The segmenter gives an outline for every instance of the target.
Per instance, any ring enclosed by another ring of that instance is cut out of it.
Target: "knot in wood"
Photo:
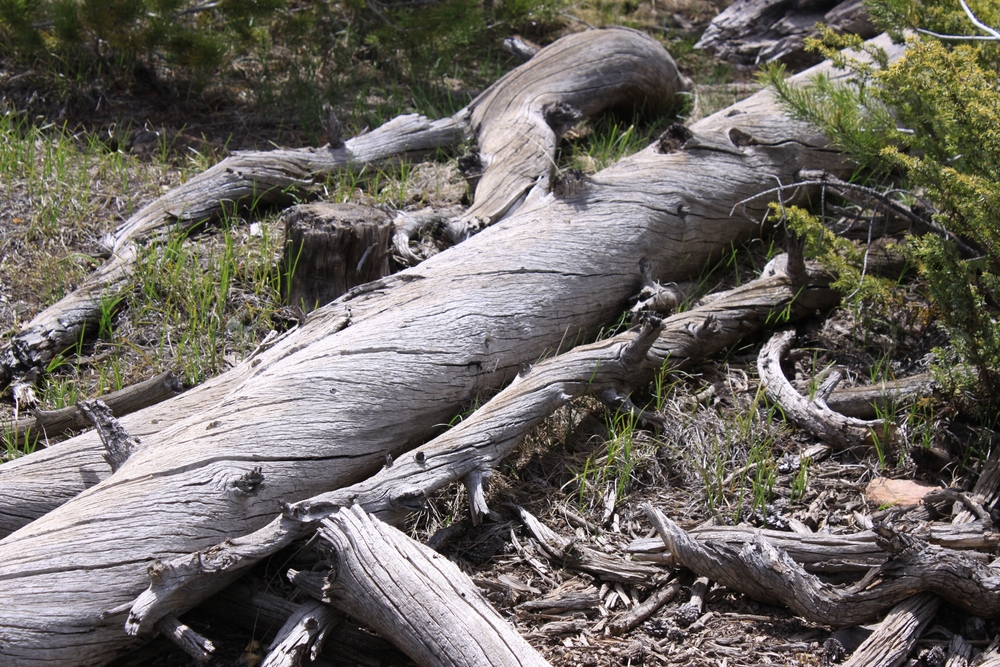
[[[426,495],[422,489],[416,488],[400,489],[390,500],[390,505],[392,509],[396,511],[415,512],[423,510],[426,505]]]
[[[467,179],[475,178],[481,176],[484,170],[484,165],[480,153],[471,153],[466,155],[459,157],[457,161],[457,166],[460,174]]]
[[[262,468],[259,466],[245,473],[230,484],[232,493],[238,497],[247,497],[255,495],[264,485],[264,476],[262,472]]]
[[[730,129],[728,136],[733,145],[740,148],[758,144],[752,135],[741,129],[735,127]]]
[[[580,169],[571,169],[555,177],[552,187],[552,192],[557,198],[564,199],[571,197],[584,191],[590,180]]]
[[[685,143],[694,136],[690,129],[679,123],[674,123],[663,132],[658,139],[657,144],[657,151],[662,154],[669,154],[682,149]]]
[[[543,106],[543,116],[546,122],[557,135],[561,136],[578,122],[582,117],[582,112],[566,102],[557,102]]]

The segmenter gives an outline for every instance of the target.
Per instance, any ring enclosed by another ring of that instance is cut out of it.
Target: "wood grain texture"
[[[938,611],[941,601],[937,596],[927,593],[921,593],[902,601],[891,610],[877,628],[842,665],[846,667],[896,667],[903,664],[923,632],[927,629]]]
[[[835,627],[845,627],[872,621],[891,608],[919,592],[933,593],[975,616],[991,617],[1000,612],[1000,579],[995,569],[961,552],[948,550],[902,536],[907,548],[892,553],[894,557],[857,583],[849,586],[834,586],[807,572],[784,552],[777,549],[758,533],[739,547],[720,542],[701,542],[694,539],[656,509],[647,504],[646,512],[665,544],[680,564],[696,573],[765,603],[786,605],[795,613],[812,622]]]
[[[278,517],[255,533],[227,540],[202,551],[157,564],[157,576],[133,606],[128,622],[129,632],[142,633],[163,615],[188,608],[207,590],[235,575],[311,532],[317,522],[344,506],[358,504],[389,522],[399,521],[409,512],[420,509],[429,495],[451,483],[473,479],[480,482],[537,424],[573,398],[617,388],[624,390],[652,378],[653,372],[669,360],[669,368],[680,369],[764,326],[781,312],[795,319],[817,306],[819,292],[830,306],[829,291],[823,289],[830,276],[816,271],[805,285],[795,286],[784,274],[767,271],[762,277],[717,296],[709,303],[669,317],[656,327],[648,324],[639,332],[629,332],[540,361],[458,425],[425,444],[401,456],[364,481],[287,506]],[[717,323],[707,335],[698,335],[699,328],[707,319]],[[634,573],[643,582],[652,575],[649,569],[637,568]],[[485,504],[474,503],[471,513],[486,513]],[[778,257],[771,267],[783,264]],[[562,563],[565,553],[556,557]]]
[[[399,116],[372,131],[335,146],[237,153],[143,207],[115,231],[111,259],[66,297],[36,315],[0,352],[0,387],[29,370],[43,368],[58,353],[74,345],[84,329],[92,329],[99,323],[101,298],[121,291],[143,242],[217,217],[225,208],[254,203],[288,205],[295,196],[308,196],[316,184],[341,171],[355,171],[405,155],[457,144],[467,138],[477,140],[485,171],[476,189],[474,206],[451,226],[456,240],[501,218],[523,200],[529,188],[537,184],[539,194],[546,194],[559,136],[566,128],[550,127],[543,111],[554,105],[578,110],[583,118],[613,106],[643,105],[654,111],[668,104],[675,94],[690,87],[663,46],[648,36],[628,29],[608,29],[570,35],[542,50],[535,58],[504,76],[452,117],[434,120],[415,114]]]
[[[693,271],[756,228],[753,222],[729,216],[734,204],[778,180],[790,183],[800,169],[828,168],[838,160],[821,135],[781,114],[769,93],[762,93],[693,126],[698,145],[665,154],[653,146],[598,174],[580,191],[562,200],[551,195],[528,200],[512,215],[465,242],[379,284],[349,294],[317,312],[304,326],[199,393],[191,391],[156,408],[171,413],[183,399],[191,409],[164,428],[146,422],[142,445],[117,473],[0,541],[0,664],[100,665],[143,641],[123,634],[127,605],[148,583],[146,568],[153,561],[207,549],[230,537],[249,533],[269,523],[281,502],[293,502],[367,478],[383,467],[387,454],[395,456],[429,438],[474,396],[510,382],[523,362],[534,361],[566,339],[590,335],[604,323],[615,320],[641,285],[645,266],[658,279],[671,279]],[[82,459],[92,455],[78,443],[65,450]]]
[[[548,663],[490,606],[470,579],[445,557],[365,513],[360,507],[346,508],[324,520],[318,534],[335,549],[338,557],[335,571],[331,572],[323,589],[324,599],[373,628],[382,636],[389,638],[421,667],[547,667]]]

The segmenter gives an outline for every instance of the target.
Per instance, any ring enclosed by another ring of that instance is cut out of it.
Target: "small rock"
[[[912,480],[898,480],[879,477],[871,481],[865,491],[866,500],[880,507],[910,507],[919,505],[926,494],[937,489],[936,486]]]

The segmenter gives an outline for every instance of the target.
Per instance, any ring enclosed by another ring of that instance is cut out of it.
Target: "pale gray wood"
[[[954,635],[949,642],[948,651],[948,656],[944,667],[967,667],[969,659],[971,655],[972,646],[960,635]]]
[[[195,552],[268,525],[279,501],[293,502],[367,478],[397,454],[430,437],[474,396],[509,382],[522,364],[615,320],[641,285],[644,265],[655,279],[668,280],[691,272],[757,228],[756,223],[729,216],[732,206],[777,179],[789,183],[802,168],[828,168],[839,159],[816,131],[783,115],[765,91],[693,126],[696,144],[664,154],[657,144],[593,176],[581,190],[562,200],[551,195],[530,198],[503,222],[403,273],[343,298],[220,382],[223,388],[195,411],[152,434],[116,474],[0,541],[0,664],[99,664],[142,640],[122,636],[123,607],[147,585],[147,566],[155,560]],[[225,574],[183,601],[189,606],[232,579]],[[764,202],[749,211],[762,214]],[[154,580],[167,573],[153,569]]]
[[[737,548],[721,542],[698,542],[654,507],[645,505],[646,512],[666,545],[682,565],[701,575],[765,603],[786,605],[795,613],[812,622],[835,627],[845,627],[871,621],[895,605],[919,592],[933,593],[974,615],[990,617],[1000,613],[1000,575],[997,570],[962,553],[927,544],[897,533],[891,535],[902,547],[894,552],[894,559],[877,569],[856,584],[843,587],[834,586],[809,573],[760,535]],[[883,549],[893,543],[882,541]]]
[[[113,472],[119,469],[138,446],[139,442],[124,429],[119,421],[115,419],[109,407],[102,400],[97,399],[90,401],[82,401],[77,404],[79,408],[93,423],[106,451],[104,458]]]
[[[667,318],[659,328],[648,327],[638,335],[631,332],[542,361],[457,426],[419,448],[395,459],[371,479],[285,507],[283,514],[255,533],[159,564],[151,586],[135,603],[129,621],[130,632],[141,633],[162,614],[190,607],[215,578],[233,576],[311,532],[316,522],[341,507],[356,503],[392,522],[400,519],[408,512],[420,509],[430,493],[459,480],[483,476],[513,450],[516,444],[538,423],[572,398],[649,378],[654,368],[680,369],[766,325],[780,312],[794,319],[808,313],[832,295],[824,286],[830,278],[822,272],[807,273],[811,282],[798,286],[776,269],[784,264],[778,257],[759,279],[719,295],[706,304]],[[703,322],[716,322],[709,336],[697,335]],[[486,514],[477,493],[471,511]]]
[[[1000,449],[995,449],[987,461],[972,491],[971,498],[987,510],[992,510],[1000,498]],[[965,506],[958,509],[953,520],[953,524],[967,524],[976,520],[975,514]]]
[[[744,526],[714,526],[694,528],[688,531],[689,535],[700,542],[724,542],[736,548],[760,535],[810,572],[866,571],[887,561],[889,556],[876,542],[876,534],[870,530],[849,534],[811,533],[806,534],[766,529],[757,529]],[[915,529],[912,534],[928,542],[948,549],[980,551],[984,563],[1000,544],[1000,534],[986,530],[982,523],[960,525],[935,524]],[[626,549],[635,559],[675,567],[678,563],[659,537],[634,539]]]
[[[445,557],[367,514],[358,506],[345,508],[323,520],[319,533],[337,552],[337,565],[323,584],[323,599],[365,623],[390,640],[422,667],[545,667],[549,664],[490,606],[470,579]]]
[[[237,153],[142,208],[115,231],[111,259],[70,294],[35,316],[0,352],[0,387],[32,369],[42,369],[56,354],[72,346],[84,328],[93,328],[99,322],[101,298],[121,291],[142,242],[173,229],[183,229],[218,216],[224,208],[249,203],[289,204],[295,194],[304,195],[332,174],[383,162],[410,153],[418,153],[457,144],[469,136],[477,141],[485,170],[476,189],[474,205],[451,226],[457,239],[499,219],[518,206],[533,186],[539,194],[546,194],[558,138],[567,127],[550,126],[550,108],[565,107],[587,117],[611,106],[637,104],[654,111],[669,103],[676,93],[691,87],[661,45],[647,35],[625,29],[609,29],[569,35],[539,52],[531,61],[507,74],[453,116],[433,121],[417,114],[402,115],[373,130],[336,146]]]
[[[653,591],[645,601],[615,617],[608,624],[608,631],[613,635],[620,635],[633,629],[648,619],[663,606],[675,598],[682,588],[680,582],[675,580]]]
[[[15,377],[37,368],[42,368],[58,353],[70,347],[85,329],[92,329],[99,324],[101,295],[116,295],[124,287],[131,267],[139,256],[139,243],[177,229],[185,229],[219,215],[223,207],[237,205],[251,198],[261,203],[289,203],[293,193],[306,191],[332,173],[378,163],[406,152],[427,150],[461,141],[467,131],[468,112],[464,110],[454,117],[433,121],[415,114],[401,116],[370,132],[355,138],[338,148],[328,147],[237,153],[142,208],[118,228],[114,234],[111,259],[91,275],[74,291],[36,315],[0,351],[0,386],[4,386]]]
[[[699,619],[702,613],[704,603],[704,599],[709,589],[710,583],[709,577],[699,576],[691,587],[691,592],[690,601],[674,610],[673,614],[677,624],[683,627],[689,626]]]
[[[920,374],[867,386],[836,388],[825,400],[827,407],[843,415],[862,419],[872,419],[893,409],[907,406],[918,398],[930,396],[933,392],[936,384],[930,374]]]
[[[245,579],[229,587],[199,606],[195,613],[225,618],[227,622],[237,625],[249,635],[264,640],[275,636],[275,631],[282,627],[305,603],[297,604],[268,591],[255,587]],[[345,621],[332,630],[325,639],[318,664],[331,664],[330,660],[337,660],[337,664],[349,664],[358,667],[380,667],[387,662],[400,662],[403,658],[388,641],[362,629],[353,621]],[[274,637],[272,644],[278,640]]]
[[[781,368],[781,361],[788,352],[795,337],[795,331],[788,330],[774,334],[761,351],[758,358],[758,369],[761,383],[768,397],[780,406],[785,416],[812,435],[837,448],[845,448],[872,445],[876,436],[885,442],[886,434],[891,432],[891,424],[882,420],[864,421],[837,413],[827,407],[820,392],[811,400],[801,395],[786,378]]]
[[[186,625],[180,622],[176,617],[168,615],[158,621],[156,629],[196,661],[202,663],[207,663],[212,657],[215,651],[214,644]]]
[[[894,607],[876,629],[842,665],[846,667],[896,667],[904,662],[924,630],[928,627],[940,607],[940,598],[927,592],[908,598]]]
[[[620,557],[601,552],[576,543],[576,540],[561,536],[546,526],[524,508],[514,507],[525,526],[534,539],[539,553],[558,568],[587,573],[602,581],[609,582],[617,582],[646,586],[656,583],[663,575],[662,570],[654,566],[624,560]]]

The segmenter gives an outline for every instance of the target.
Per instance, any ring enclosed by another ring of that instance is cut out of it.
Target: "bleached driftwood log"
[[[343,613],[319,601],[311,601],[301,605],[285,622],[279,630],[277,635],[260,667],[294,667],[316,661],[319,656],[326,638],[330,631],[345,620]]]
[[[450,226],[456,239],[493,222],[521,203],[533,187],[540,195],[548,191],[550,169],[560,135],[579,120],[616,105],[641,105],[653,113],[669,103],[675,93],[690,87],[668,54],[651,38],[622,28],[570,35],[537,54],[530,63],[510,72],[452,117],[433,120],[414,114],[400,116],[368,133],[325,147],[237,153],[145,206],[117,229],[111,244],[112,258],[73,292],[35,316],[0,352],[0,387],[34,369],[44,368],[54,355],[72,346],[84,329],[98,326],[101,299],[117,293],[123,286],[142,242],[173,229],[184,229],[218,216],[224,208],[250,203],[286,205],[331,174],[453,145],[472,137],[478,144],[480,162],[484,167],[473,206]]]
[[[448,484],[464,479],[469,487],[470,507],[474,519],[488,510],[482,500],[482,483],[488,474],[536,424],[574,397],[625,388],[650,376],[654,368],[679,369],[773,320],[779,312],[794,318],[830,302],[831,293],[824,287],[829,277],[819,271],[807,285],[795,285],[784,273],[767,271],[761,278],[720,295],[709,304],[670,317],[659,326],[648,323],[640,333],[631,332],[572,351],[537,364],[458,426],[396,459],[368,480],[285,507],[281,515],[255,533],[156,565],[152,584],[135,603],[129,621],[130,631],[140,634],[152,627],[162,615],[188,608],[209,590],[313,531],[317,522],[344,506],[358,504],[391,523],[422,506],[427,496]],[[712,335],[705,336],[705,322],[714,322]],[[650,570],[636,570],[640,577],[650,577]]]
[[[430,436],[477,394],[508,382],[521,365],[616,318],[638,290],[646,267],[657,280],[683,276],[754,230],[754,224],[730,217],[732,206],[775,179],[787,183],[803,168],[829,167],[839,159],[815,131],[782,115],[769,93],[761,93],[695,125],[688,148],[659,143],[599,173],[561,197],[536,192],[502,222],[417,267],[353,293],[318,312],[315,318],[200,395],[214,398],[145,438],[141,448],[111,477],[0,541],[0,664],[101,664],[142,641],[122,634],[127,608],[146,582],[146,566],[154,560],[208,548],[268,524],[279,501],[292,502],[369,477],[387,461]],[[189,606],[232,579],[225,573],[185,600]],[[596,69],[573,84],[590,91],[603,80],[598,61],[589,61]],[[613,30],[649,44],[648,38]],[[575,60],[588,63],[585,48]]]
[[[140,242],[178,225],[191,225],[218,214],[224,206],[269,193],[281,202],[289,188],[304,188],[340,170],[356,169],[404,154],[458,143],[469,134],[479,142],[479,161],[485,166],[473,207],[451,223],[454,236],[496,220],[523,202],[532,186],[541,197],[546,191],[559,133],[569,128],[565,114],[579,119],[616,105],[640,105],[655,111],[688,86],[669,55],[651,38],[630,30],[612,29],[573,35],[548,47],[528,64],[509,73],[453,117],[433,122],[414,115],[402,116],[369,133],[335,146],[237,154],[157,199],[130,218],[117,232],[114,258],[73,293],[34,318],[0,355],[0,387],[13,376],[46,363],[56,352],[79,338],[80,328],[100,314],[94,296],[114,289],[125,277]],[[98,439],[87,435],[48,454],[43,459],[26,457],[0,472],[0,536],[39,516],[104,478],[107,474],[100,458],[92,458]],[[131,434],[141,439],[214,402],[244,378],[251,369],[246,365],[189,393],[185,400],[123,422]],[[392,279],[379,286],[347,296],[340,304],[312,317],[295,344],[302,345],[336,332],[348,322],[357,323],[381,290],[401,281]],[[513,143],[524,149],[519,155],[510,151]]]

